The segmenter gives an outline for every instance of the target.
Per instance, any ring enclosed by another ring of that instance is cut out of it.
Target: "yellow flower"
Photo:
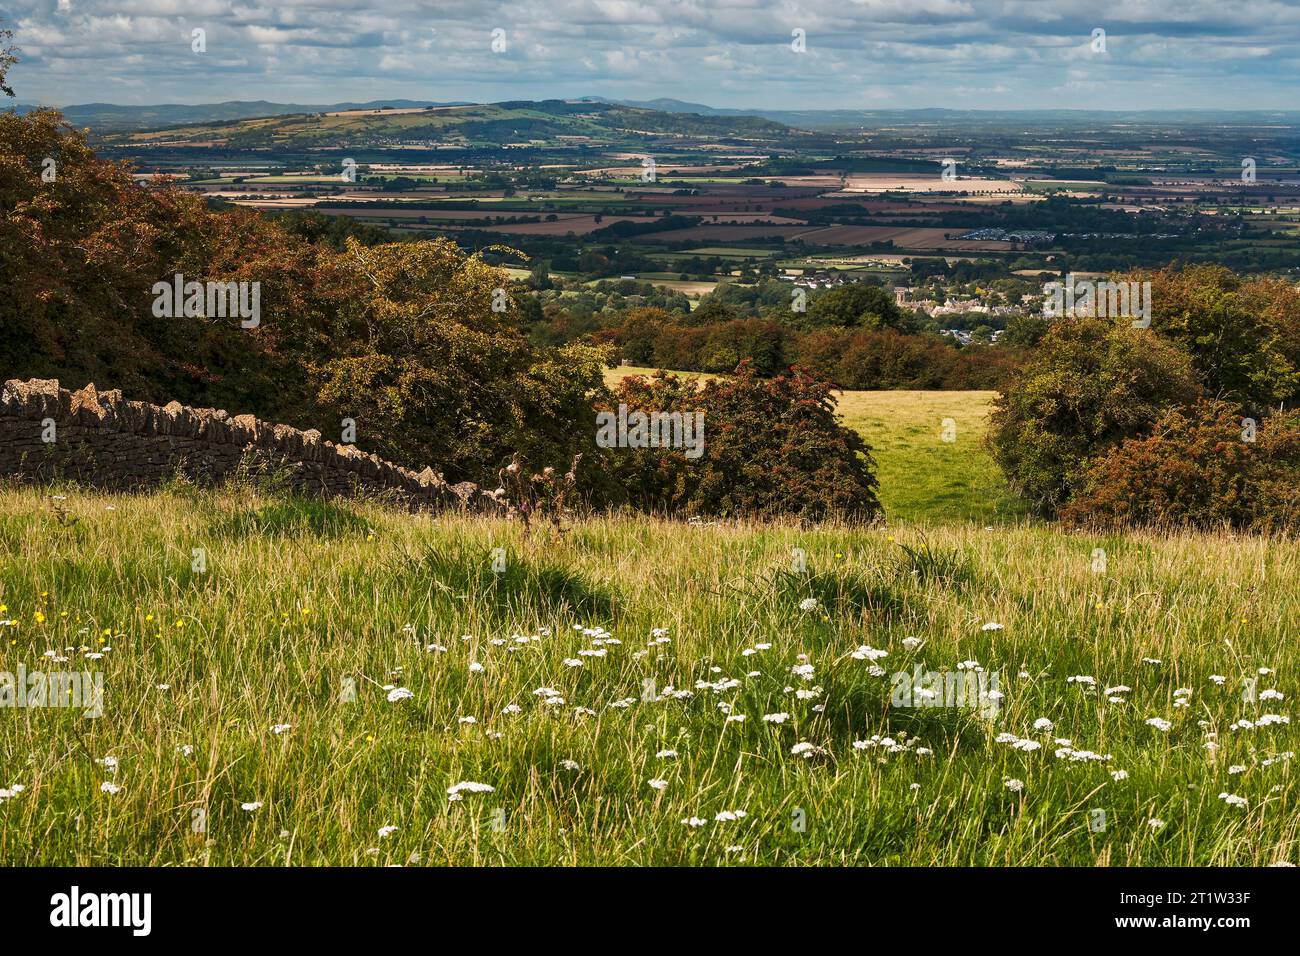
[[[185,621],[182,619],[176,619],[174,626],[178,629],[183,629],[185,626]]]
[[[154,620],[154,616],[151,612],[150,614],[146,615],[146,622],[151,622]]]
[[[43,623],[46,619],[44,614],[40,611],[36,611],[34,615],[34,620],[38,623]]]

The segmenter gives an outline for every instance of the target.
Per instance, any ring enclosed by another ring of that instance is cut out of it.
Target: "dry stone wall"
[[[242,467],[273,468],[298,492],[326,497],[384,496],[418,510],[468,509],[482,511],[496,510],[496,498],[471,483],[450,485],[429,467],[418,473],[349,446],[323,440],[319,432],[263,422],[250,415],[230,415],[224,410],[190,408],[174,402],[162,407],[124,399],[118,390],[99,392],[92,383],[76,392],[61,388],[57,380],[6,381],[0,391],[0,475],[30,481],[70,478],[95,487],[112,490],[139,490],[154,486],[181,473],[202,483],[217,483]]]

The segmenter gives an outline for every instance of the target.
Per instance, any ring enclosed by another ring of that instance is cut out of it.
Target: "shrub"
[[[619,450],[610,456],[610,468],[633,505],[666,514],[758,518],[790,516],[813,521],[836,516],[852,521],[871,521],[881,516],[869,448],[857,433],[841,425],[835,413],[830,384],[797,370],[772,379],[761,379],[747,362],[733,376],[700,384],[661,373],[652,378],[630,377],[622,381],[611,404],[627,403],[629,410],[704,412],[703,455],[693,461],[676,449]]]
[[[1300,531],[1300,412],[1277,413],[1261,422],[1252,441],[1244,440],[1243,418],[1235,407],[1221,401],[1202,401],[1186,409],[1172,408],[1157,421],[1150,436],[1127,440],[1110,450],[1090,467],[1076,496],[1062,512],[1062,520],[1092,527],[1119,528],[1135,525],[1208,528],[1219,527],[1259,531]]]
[[[1126,438],[1140,436],[1152,426],[1166,408],[1196,400],[1201,390],[1189,355],[1148,330],[1139,330],[1104,319],[1067,319],[1054,324],[1019,374],[999,397],[990,418],[989,444],[994,457],[1013,486],[1043,512],[1052,513],[1064,504],[1090,461]]]
[[[1278,402],[1294,402],[1300,395],[1300,295],[1289,283],[1266,279],[1246,281],[1220,265],[1200,265],[1151,273],[1152,330],[1190,354],[1207,392],[1239,403],[1257,413]],[[1136,274],[1128,278],[1145,279],[1146,275]]]

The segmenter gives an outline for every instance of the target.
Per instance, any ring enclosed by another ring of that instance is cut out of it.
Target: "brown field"
[[[731,241],[778,236],[783,236],[788,239],[808,231],[808,226],[710,225],[701,225],[682,229],[653,233],[637,238],[641,241],[667,241],[671,242],[686,241],[702,241],[709,244],[724,244]]]
[[[732,225],[710,224],[706,222],[694,227],[649,234],[638,238],[642,241],[702,241],[712,245],[749,239],[783,236],[788,240],[797,238],[811,244],[830,245],[863,245],[875,242],[891,241],[899,248],[952,251],[1006,251],[1016,248],[1016,244],[993,241],[962,241],[944,238],[946,233],[954,235],[966,230],[960,228],[869,226],[842,225],[819,227],[788,225]]]
[[[867,226],[840,225],[826,227],[802,233],[798,237],[809,243],[844,245],[858,245],[876,242],[891,241],[897,246],[905,248],[978,251],[987,250],[1008,250],[1014,248],[1013,243],[990,241],[962,241],[945,239],[945,234],[958,234],[966,230],[952,227],[942,228]]]

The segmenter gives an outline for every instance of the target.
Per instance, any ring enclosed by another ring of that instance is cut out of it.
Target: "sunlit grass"
[[[51,709],[0,709],[0,786],[27,788],[0,803],[0,860],[9,864],[387,864],[417,860],[426,864],[1262,864],[1298,860],[1294,773],[1284,754],[1296,748],[1290,724],[1231,731],[1234,721],[1288,713],[1294,692],[1300,544],[1216,536],[1088,538],[1046,527],[961,524],[870,529],[671,525],[634,517],[590,520],[555,542],[494,519],[410,516],[373,505],[308,502],[181,489],[137,497],[0,488],[0,619],[0,670],[103,668],[105,716]],[[850,655],[860,644],[887,651],[885,672],[951,668],[970,659],[999,674],[1004,706],[992,722],[958,709],[890,707],[890,681]],[[1057,736],[1110,761],[1077,763],[1055,755]],[[856,740],[916,737],[903,752],[853,748]],[[446,788],[464,780],[494,787],[450,802]],[[1247,677],[1286,699],[1244,701]],[[1030,753],[993,740],[1003,731],[1043,744]],[[1108,703],[1101,690],[1123,683],[1125,704]],[[799,741],[825,749],[809,759],[790,752]],[[791,673],[802,654],[815,670],[809,680]],[[1093,809],[1106,810],[1105,831],[1089,832]],[[389,703],[387,686],[409,688],[412,699]],[[505,572],[492,571],[492,549],[505,548]],[[617,645],[573,627],[606,627]],[[1106,550],[1106,571],[1093,571],[1093,549]],[[1218,799],[1225,791],[1248,800],[1244,810]],[[547,705],[537,689],[550,687],[565,703]],[[794,569],[794,548],[806,552],[807,573]],[[80,647],[112,647],[95,663]],[[194,549],[203,548],[207,571],[194,571]],[[1173,706],[1180,688],[1191,689],[1189,707]],[[1151,716],[1171,721],[1168,733],[1145,724]],[[66,665],[44,660],[47,649],[70,656]],[[1066,678],[1094,676],[1095,692]],[[738,680],[720,692],[696,684]],[[663,700],[668,686],[693,697]],[[115,773],[95,761],[116,756]]]

